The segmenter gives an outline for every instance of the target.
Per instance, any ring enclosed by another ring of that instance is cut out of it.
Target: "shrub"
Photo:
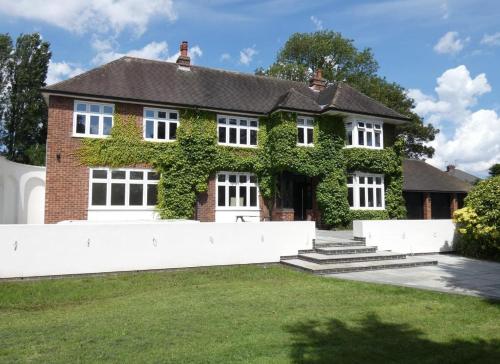
[[[474,257],[492,259],[500,262],[500,176],[496,176],[480,182],[473,188],[465,199],[465,207],[455,212],[454,217],[457,227],[457,238],[455,244],[457,251],[464,255]]]

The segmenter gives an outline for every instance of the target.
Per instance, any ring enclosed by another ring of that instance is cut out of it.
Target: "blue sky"
[[[417,112],[444,130],[433,144],[438,151],[432,163],[441,167],[447,162],[476,174],[484,175],[489,165],[499,161],[500,149],[500,22],[500,2],[493,1],[427,0],[352,1],[294,0],[250,1],[228,0],[196,1],[159,0],[137,1],[89,0],[85,1],[0,0],[1,31],[16,36],[20,33],[38,31],[50,42],[53,54],[49,81],[61,80],[125,54],[165,60],[174,58],[181,40],[189,41],[194,62],[200,65],[249,72],[260,66],[266,67],[272,63],[277,52],[292,33],[331,29],[355,40],[356,47],[371,47],[380,65],[380,74],[408,89],[417,102]]]

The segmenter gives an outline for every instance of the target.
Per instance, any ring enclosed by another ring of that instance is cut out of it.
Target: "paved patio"
[[[466,258],[449,254],[438,254],[434,255],[425,255],[426,258],[434,259],[438,260],[438,266],[427,266],[414,268],[396,269],[346,273],[327,275],[336,278],[378,283],[390,284],[444,292],[478,296],[500,300],[500,263],[489,262],[480,260]]]

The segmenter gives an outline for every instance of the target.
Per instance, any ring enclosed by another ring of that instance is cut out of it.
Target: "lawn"
[[[72,363],[83,362],[143,363],[363,363],[500,363],[500,304],[478,298],[319,277],[275,265],[209,268],[155,273],[142,273],[32,281],[0,282],[0,362]]]

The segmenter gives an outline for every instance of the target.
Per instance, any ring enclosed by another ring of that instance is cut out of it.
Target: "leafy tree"
[[[0,52],[6,59],[5,63],[3,96],[2,100],[3,116],[3,132],[1,136],[1,140],[5,148],[4,152],[8,159],[24,163],[43,164],[44,160],[47,129],[47,108],[40,91],[41,87],[45,86],[45,80],[47,75],[48,65],[51,55],[48,42],[43,41],[38,33],[32,34],[21,34],[17,39],[14,49],[9,49],[10,39],[9,35],[3,35],[0,39],[5,45]]]
[[[405,154],[412,158],[432,157],[435,149],[424,144],[432,140],[439,131],[430,124],[424,125],[422,118],[413,112],[414,101],[408,97],[404,88],[398,84],[390,82],[377,74],[378,64],[370,48],[359,50],[353,45],[353,40],[344,38],[340,33],[331,31],[319,31],[312,33],[296,33],[292,35],[277,55],[276,62],[266,69],[260,68],[256,70],[256,74],[267,75],[284,79],[306,82],[311,78],[313,71],[319,68],[323,69],[323,77],[330,82],[344,81],[367,95],[406,116],[412,120],[406,125],[397,127],[397,133],[406,140]]]
[[[489,172],[490,176],[500,176],[500,163],[496,163],[489,168]]]
[[[12,42],[10,36],[7,34],[0,34],[0,142],[3,134],[3,125],[5,105],[7,100],[6,97],[6,89],[8,84],[7,79],[7,67],[10,57],[12,50]],[[0,152],[2,151],[1,144],[0,145]]]

